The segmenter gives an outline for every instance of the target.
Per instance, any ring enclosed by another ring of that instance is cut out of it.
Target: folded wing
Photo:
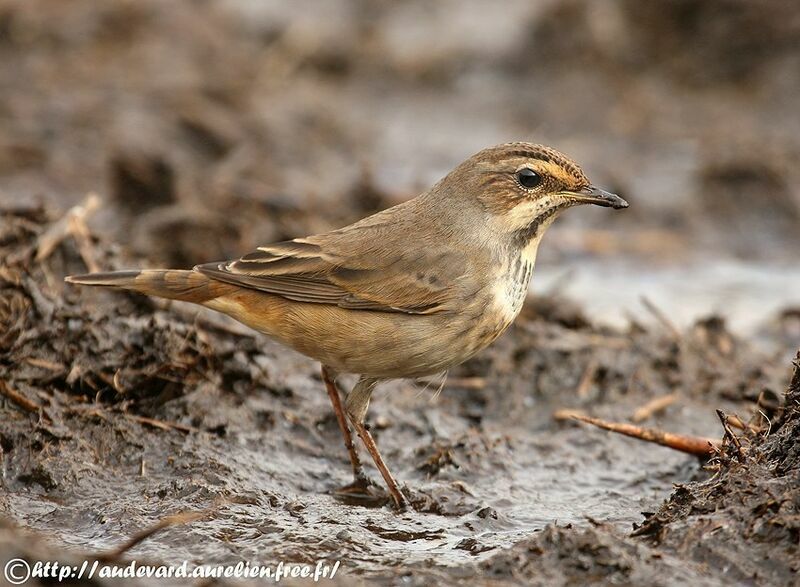
[[[417,241],[398,243],[382,237],[379,230],[374,234],[359,234],[356,242],[354,234],[336,232],[263,246],[235,261],[200,265],[195,270],[221,281],[274,294],[293,301],[335,305],[350,309],[419,314],[430,314],[447,310],[457,288],[469,288],[466,261],[458,252],[443,246],[431,247]]]

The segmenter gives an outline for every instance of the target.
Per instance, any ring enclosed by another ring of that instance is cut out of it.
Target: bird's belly
[[[345,309],[330,305],[291,302],[269,294],[245,290],[206,305],[224,312],[303,354],[319,361],[340,372],[354,373],[379,378],[419,377],[441,372],[465,361],[492,342],[508,327],[519,312],[527,290],[527,281],[524,287],[518,284],[488,287],[457,313],[422,315]]]
[[[356,318],[361,324],[360,335],[349,340],[358,342],[349,346],[341,347],[329,355],[331,364],[341,370],[383,378],[418,377],[442,372],[464,362],[488,346],[508,328],[519,314],[527,294],[532,268],[522,266],[518,274],[511,274],[508,279],[502,279],[476,296],[457,314],[435,315],[430,316],[359,312]]]
[[[362,374],[378,378],[413,378],[439,373],[465,361],[488,343],[476,337],[480,330],[479,325],[471,324],[472,319],[462,316],[444,315],[430,316],[394,314],[375,312],[358,312],[352,318],[359,325],[343,340],[338,333],[331,332],[327,343],[303,349],[304,343],[291,345],[302,352],[332,366],[338,371]]]
[[[348,312],[340,320],[325,321],[326,326],[283,341],[300,352],[316,359],[340,372],[356,373],[378,378],[413,378],[439,373],[463,362],[485,347],[500,334],[507,325],[497,320],[487,320],[484,314],[438,315],[429,316],[343,310],[337,308],[333,311]],[[297,333],[301,329],[292,329]]]

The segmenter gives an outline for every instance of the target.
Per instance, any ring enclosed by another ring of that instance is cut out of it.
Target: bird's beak
[[[615,209],[627,208],[630,205],[624,199],[617,195],[593,186],[589,186],[579,191],[574,192],[570,191],[561,192],[560,195],[578,202],[593,204],[605,207],[611,207]]]

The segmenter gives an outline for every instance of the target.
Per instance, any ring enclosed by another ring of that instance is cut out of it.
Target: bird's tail
[[[142,270],[138,271],[120,271],[69,276],[64,279],[70,283],[84,285],[112,287],[134,291],[149,295],[201,304],[208,302],[231,291],[232,286],[210,278],[199,272],[188,270]]]

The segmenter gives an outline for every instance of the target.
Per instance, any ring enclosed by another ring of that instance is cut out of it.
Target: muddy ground
[[[586,584],[792,584],[800,564],[798,452],[800,382],[789,383],[800,338],[797,250],[800,227],[800,121],[795,108],[800,85],[800,23],[788,3],[772,2],[508,2],[502,12],[477,3],[314,1],[298,12],[290,3],[26,0],[0,2],[0,408],[0,558],[78,560],[105,554],[112,560],[212,563],[341,560],[340,582]],[[531,296],[518,322],[488,350],[450,374],[439,394],[437,382],[388,382],[377,391],[369,417],[385,457],[412,497],[413,510],[398,515],[385,505],[342,504],[330,491],[348,482],[350,467],[314,363],[213,313],[130,295],[65,287],[62,277],[92,267],[186,266],[241,254],[260,244],[339,226],[413,195],[480,147],[517,138],[550,143],[576,156],[596,183],[621,192],[633,205],[623,214],[577,209],[558,221],[544,241]],[[727,435],[719,452],[708,461],[589,428],[557,417],[565,408],[627,423],[643,405],[674,393],[674,402],[642,422],[666,430],[723,439],[717,408],[753,425]],[[200,512],[202,518],[157,532],[121,555],[108,554],[143,529],[177,512]],[[82,225],[64,214],[96,191],[98,206]]]
[[[531,299],[512,331],[486,352],[454,371],[442,391],[409,382],[384,384],[370,412],[378,443],[412,497],[413,510],[396,514],[387,504],[343,504],[329,492],[349,481],[349,465],[314,363],[212,314],[129,295],[75,291],[60,282],[63,275],[81,270],[85,262],[69,234],[41,263],[34,258],[60,226],[39,208],[2,210],[2,318],[7,327],[0,342],[4,402],[0,405],[5,558],[42,556],[14,535],[44,534],[60,558],[69,552],[98,557],[169,514],[202,512],[202,519],[166,529],[137,545],[123,556],[166,563],[341,560],[343,574],[370,578],[408,577],[411,583],[474,581],[478,577],[548,583],[598,580],[628,583],[789,584],[797,571],[800,493],[796,445],[800,422],[800,375],[784,400],[789,371],[787,362],[729,334],[720,318],[709,318],[685,333],[634,326],[624,332],[592,325],[578,310],[553,299]],[[654,398],[673,392],[678,399],[650,423],[668,430],[723,438],[715,408],[753,423],[754,431],[736,433],[742,454],[730,439],[703,468],[697,458],[557,420],[555,411],[570,408],[621,421]],[[91,237],[82,250],[107,267],[123,264],[109,244]],[[784,320],[784,332],[797,328],[796,318]]]

